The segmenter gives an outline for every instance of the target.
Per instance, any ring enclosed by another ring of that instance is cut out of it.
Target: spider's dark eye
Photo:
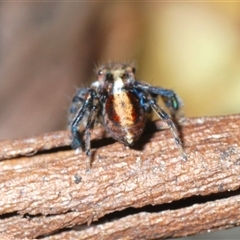
[[[129,74],[128,73],[124,73],[122,76],[123,79],[125,79],[129,78]]]
[[[111,81],[113,81],[113,75],[112,74],[108,72],[107,74],[106,72],[106,80]]]
[[[132,71],[135,75],[136,70],[133,66]]]

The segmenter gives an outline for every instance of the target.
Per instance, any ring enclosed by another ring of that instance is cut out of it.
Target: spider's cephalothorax
[[[118,141],[130,146],[141,136],[145,126],[145,114],[153,109],[161,119],[167,123],[174,137],[176,143],[180,150],[183,157],[186,158],[175,125],[170,117],[157,103],[157,97],[160,96],[172,115],[175,115],[181,107],[181,102],[175,93],[171,90],[165,89],[158,87],[154,87],[146,83],[135,80],[135,68],[129,64],[115,63],[100,66],[97,70],[97,81],[93,82],[90,88],[85,88],[79,89],[73,99],[70,111],[70,125],[72,136],[72,147],[75,149],[81,147],[81,137],[79,133],[79,124],[82,123],[85,133],[85,149],[87,156],[91,156],[90,139],[90,130],[96,121],[103,124],[108,134]]]

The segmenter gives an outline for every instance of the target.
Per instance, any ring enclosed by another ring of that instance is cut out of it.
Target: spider
[[[98,68],[96,72],[97,76],[97,81],[93,82],[89,88],[80,88],[74,97],[70,108],[69,123],[71,131],[72,139],[71,145],[73,149],[78,149],[82,144],[81,136],[79,130],[80,122],[85,134],[85,150],[86,154],[89,159],[87,168],[90,169],[91,155],[91,148],[90,144],[91,136],[90,130],[94,127],[94,123],[100,123],[105,126],[106,131],[111,137],[127,146],[132,146],[138,138],[142,135],[146,121],[146,113],[153,111],[168,125],[183,158],[188,159],[184,151],[175,126],[170,116],[164,111],[162,107],[157,104],[157,97],[160,96],[166,106],[170,111],[171,115],[175,116],[182,104],[179,98],[173,91],[159,87],[155,87],[143,82],[136,80],[135,75],[135,69],[133,65],[122,63],[109,63]]]

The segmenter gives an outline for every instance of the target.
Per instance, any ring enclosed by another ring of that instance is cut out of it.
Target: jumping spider
[[[183,158],[187,158],[178,135],[175,125],[170,117],[157,103],[157,97],[160,96],[172,115],[175,115],[181,107],[181,102],[177,95],[172,90],[164,89],[160,87],[155,87],[143,82],[137,81],[135,77],[135,68],[129,64],[115,63],[111,63],[102,66],[97,69],[97,81],[93,82],[90,88],[83,88],[79,89],[73,99],[70,109],[70,126],[72,137],[72,141],[71,145],[74,150],[81,146],[81,137],[79,131],[79,123],[83,124],[85,135],[85,148],[86,154],[89,158],[88,165],[88,170],[90,167],[91,156],[90,135],[90,131],[93,127],[96,121],[104,125],[107,132],[111,137],[128,146],[132,146],[136,140],[140,137],[144,130],[145,124],[146,113],[151,112],[153,109],[159,117],[168,125],[170,129]]]

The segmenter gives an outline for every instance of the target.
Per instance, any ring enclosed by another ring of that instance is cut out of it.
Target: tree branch
[[[217,229],[224,229],[239,225],[240,203],[239,187],[240,183],[240,115],[233,116],[187,119],[181,126],[181,134],[189,160],[183,161],[168,129],[164,129],[161,121],[155,122],[155,129],[163,131],[153,131],[154,127],[147,127],[146,132],[131,150],[121,144],[102,137],[104,129],[95,129],[92,135],[94,152],[91,172],[86,172],[86,160],[85,153],[77,153],[69,148],[70,137],[68,132],[59,132],[47,134],[38,137],[22,140],[6,141],[0,142],[0,197],[0,232],[16,238],[45,236],[44,239],[68,239],[72,238],[85,239],[97,239],[101,236],[105,239],[113,239],[126,236],[130,239],[150,239],[185,236]],[[52,235],[53,232],[78,225],[83,225],[69,231],[65,230]]]

